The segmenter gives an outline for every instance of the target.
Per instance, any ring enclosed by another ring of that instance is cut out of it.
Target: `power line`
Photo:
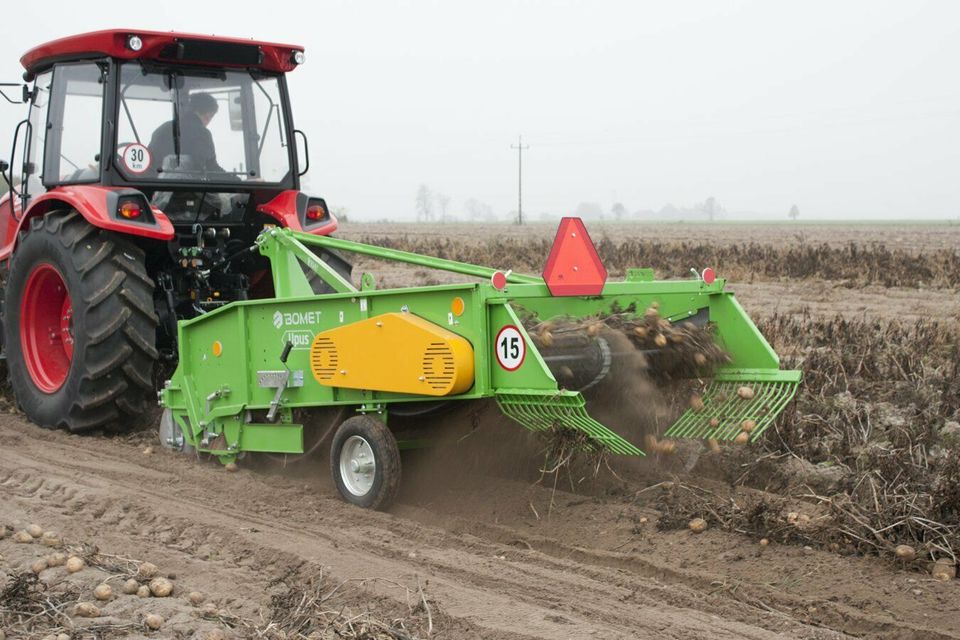
[[[518,137],[518,145],[511,145],[511,149],[515,149],[518,150],[518,208],[517,225],[523,225],[522,205],[522,150],[529,149],[529,145],[522,145],[522,135]]]

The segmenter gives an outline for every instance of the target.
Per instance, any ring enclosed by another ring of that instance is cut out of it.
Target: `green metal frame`
[[[656,301],[663,317],[675,322],[706,312],[716,327],[718,341],[732,355],[732,362],[718,374],[715,386],[747,381],[766,383],[760,392],[765,413],[757,418],[772,421],[789,399],[799,380],[799,372],[780,372],[778,357],[719,279],[710,285],[700,280],[656,281],[649,270],[629,270],[626,281],[606,283],[601,296],[553,298],[541,277],[506,272],[507,287],[500,291],[491,284],[495,269],[280,228],[266,228],[257,239],[259,251],[270,260],[276,298],[233,302],[203,316],[179,322],[180,366],[160,394],[161,405],[171,410],[189,445],[231,461],[240,451],[271,451],[297,453],[303,450],[303,426],[293,422],[294,409],[341,405],[386,415],[391,404],[435,400],[424,396],[321,386],[309,372],[309,347],[316,333],[388,312],[407,311],[465,337],[475,350],[474,384],[468,391],[445,399],[460,400],[495,398],[504,413],[528,429],[541,430],[556,426],[580,430],[599,445],[620,454],[643,455],[638,448],[587,415],[583,395],[561,389],[518,318],[517,307],[542,319],[558,317],[584,317],[632,309],[640,313]],[[313,247],[343,251],[460,274],[481,280],[459,284],[376,290],[371,277],[364,277],[360,291],[312,252]],[[501,326],[516,325],[526,343],[527,356],[518,369],[509,372],[497,364],[492,344]],[[702,430],[704,413],[682,418],[670,431],[696,437],[717,437]],[[301,265],[305,265],[332,288],[334,293],[316,295]],[[251,415],[274,409],[274,422],[252,423]],[[454,297],[463,298],[465,311],[458,317],[450,309]],[[287,341],[294,345],[285,364],[279,359]],[[735,407],[709,408],[733,417]],[[275,385],[285,375],[289,380],[280,392]],[[718,399],[721,387],[705,399]]]

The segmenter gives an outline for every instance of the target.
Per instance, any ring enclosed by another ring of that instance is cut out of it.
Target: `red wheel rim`
[[[46,393],[54,393],[64,384],[72,361],[74,342],[72,330],[72,303],[62,276],[56,268],[49,264],[44,263],[36,266],[28,276],[21,303],[20,324],[21,345],[27,370],[36,387]]]

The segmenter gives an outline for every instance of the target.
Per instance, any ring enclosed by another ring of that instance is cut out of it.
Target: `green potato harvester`
[[[162,405],[161,440],[166,447],[214,455],[226,465],[246,452],[304,453],[304,426],[295,419],[310,408],[343,407],[346,418],[332,436],[330,462],[334,482],[345,501],[369,508],[386,508],[397,493],[401,474],[399,450],[419,443],[397,440],[390,428],[390,410],[402,404],[494,399],[504,414],[532,432],[566,428],[585,433],[591,446],[626,456],[643,456],[642,450],[590,416],[582,390],[605,381],[614,353],[601,336],[586,338],[577,353],[552,354],[527,333],[521,318],[579,319],[658,308],[660,317],[673,324],[711,325],[717,343],[730,357],[717,369],[702,396],[703,406],[686,411],[665,433],[666,437],[732,440],[741,435],[743,422],[750,421],[749,439],[757,440],[791,401],[800,380],[800,372],[779,370],[779,358],[732,295],[709,268],[687,280],[655,280],[651,269],[629,269],[623,281],[610,281],[581,220],[564,217],[542,276],[527,275],[280,228],[266,228],[257,238],[257,249],[270,260],[275,298],[233,302],[196,318],[178,322],[179,365],[158,396]],[[351,253],[469,276],[469,282],[377,290],[373,276],[364,273],[358,289],[319,257],[321,250]],[[558,367],[577,369],[577,384],[558,383]],[[310,281],[315,273],[333,292],[316,295]],[[747,384],[750,398],[736,392]]]

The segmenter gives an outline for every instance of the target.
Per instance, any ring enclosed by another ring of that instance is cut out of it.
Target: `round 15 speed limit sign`
[[[526,344],[519,329],[513,325],[506,325],[500,329],[495,339],[494,348],[498,364],[504,369],[508,371],[515,371],[521,366],[524,360],[526,352]]]

